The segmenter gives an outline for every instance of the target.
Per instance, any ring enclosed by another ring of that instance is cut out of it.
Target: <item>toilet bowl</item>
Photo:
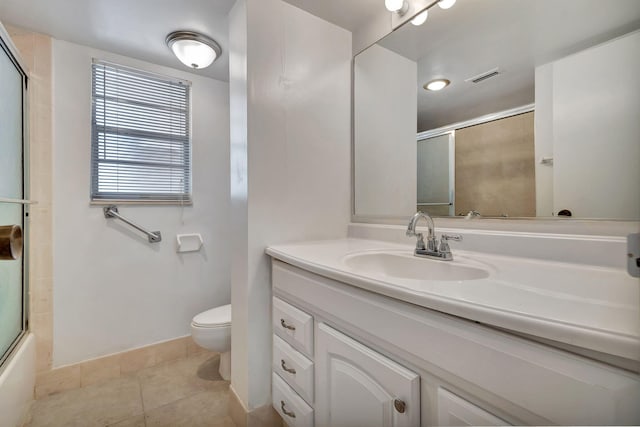
[[[191,331],[194,342],[200,346],[211,351],[215,351],[220,353],[220,362],[219,373],[224,380],[230,380],[230,372],[231,330],[231,304],[216,307],[196,315],[193,319],[191,325]]]

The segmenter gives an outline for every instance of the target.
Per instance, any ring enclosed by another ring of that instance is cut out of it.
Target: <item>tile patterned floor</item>
[[[89,386],[52,395],[34,402],[24,427],[182,427],[236,427],[228,415],[229,383],[221,379],[218,373],[219,355],[212,353],[204,352],[193,356],[145,369],[131,375]]]

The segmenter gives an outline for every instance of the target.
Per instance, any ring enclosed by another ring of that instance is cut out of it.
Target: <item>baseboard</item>
[[[200,347],[194,343],[190,336],[186,336],[98,358],[56,368],[49,371],[38,373],[36,380],[35,397],[37,399],[62,391],[78,388],[119,377],[133,374],[140,370],[171,361],[187,357],[207,350]]]
[[[273,408],[271,404],[265,405],[248,412],[231,384],[230,388],[229,399],[229,414],[233,421],[237,427],[281,427],[284,425],[282,420],[278,413]]]

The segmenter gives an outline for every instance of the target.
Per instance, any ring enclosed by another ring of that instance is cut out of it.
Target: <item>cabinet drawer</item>
[[[314,425],[313,414],[313,409],[291,388],[277,374],[272,373],[272,398],[273,406],[288,426],[293,427],[311,427]]]
[[[473,426],[477,425],[488,426],[505,426],[510,424],[472,403],[442,388],[438,388],[438,426]]]
[[[274,296],[273,301],[273,329],[275,333],[295,348],[312,357],[313,351],[313,317],[297,308]]]
[[[313,362],[292,347],[279,337],[275,335],[273,337],[273,371],[277,373],[302,397],[309,403],[313,403],[313,374],[314,376]]]

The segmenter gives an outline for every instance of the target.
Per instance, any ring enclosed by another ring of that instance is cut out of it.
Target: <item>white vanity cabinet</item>
[[[315,415],[317,427],[348,426],[391,427],[405,427],[418,426],[420,422],[420,379],[418,375],[395,362],[322,323],[316,325],[316,389]]]
[[[640,378],[637,374],[480,324],[358,288],[274,259],[272,264],[274,348],[273,405],[288,426],[361,426],[510,425],[608,425],[640,423]]]

